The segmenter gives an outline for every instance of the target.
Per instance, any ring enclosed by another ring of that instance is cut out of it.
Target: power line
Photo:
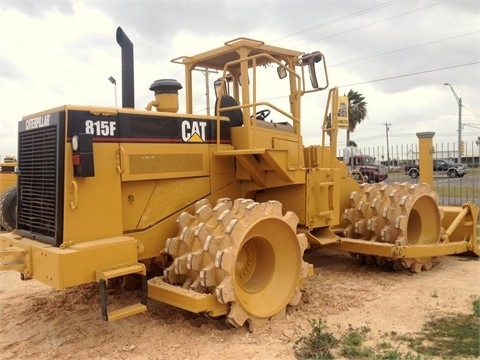
[[[446,0],[440,2],[417,9],[405,12],[394,16],[388,17],[384,19],[372,22],[364,25],[340,32],[329,35],[300,45],[298,46],[303,46],[309,44],[334,37],[348,33],[374,25],[401,17],[407,15],[433,7],[444,3],[449,1],[450,0]]]
[[[389,80],[406,77],[434,72],[462,67],[467,66],[476,65],[480,63],[480,62],[475,62],[456,65],[439,68],[426,70],[417,72],[398,75],[389,77],[371,80],[366,81],[357,83],[343,85],[341,86],[337,86],[340,88],[353,86],[360,85],[377,82]]]
[[[478,34],[480,31],[471,32],[462,34],[447,38],[436,40],[418,44],[407,47],[376,54],[367,56],[366,57],[349,60],[337,64],[329,65],[329,68],[331,68],[356,62],[381,56],[396,53],[403,51],[425,46],[433,44],[451,40],[466,36],[472,35],[474,34]]]
[[[392,76],[390,77],[371,80],[366,81],[362,82],[337,86],[339,88],[349,87],[371,83],[378,82],[395,79],[400,78],[413,76],[433,72],[461,67],[475,65],[480,63],[480,62],[472,62],[474,63],[469,63],[439,68],[426,70],[418,72],[411,73]],[[281,95],[283,96],[271,97],[265,100],[271,100],[284,98],[288,97],[285,95]]]
[[[354,17],[386,7],[390,6],[400,1],[397,0],[391,1],[387,3],[378,5],[365,9],[343,16],[329,20],[324,23],[312,26],[313,27],[306,28],[293,33],[292,33],[273,41],[278,41],[312,31],[316,29],[325,27]]]
[[[279,38],[275,41],[291,37],[333,24],[374,11],[390,6],[400,1],[394,0],[383,4],[378,5],[365,9],[343,16],[327,21],[327,22],[306,28]],[[389,54],[411,49],[453,39],[478,33],[480,32],[478,31],[462,34],[448,38],[433,41],[419,44],[408,47],[368,56],[363,58],[348,60],[342,63],[330,65],[329,68],[376,57]],[[330,35],[326,37],[302,44],[301,46],[331,37],[343,34],[383,22],[414,13],[448,2],[450,0],[445,0],[437,3],[425,6],[421,8],[409,11],[393,16],[355,28],[342,32]],[[387,78],[378,79],[360,83],[352,84],[353,85],[358,85],[373,82],[383,81],[398,78],[416,75],[431,72],[464,66],[478,64],[478,62],[476,63],[465,64],[419,72],[409,74],[399,75]],[[341,87],[352,86],[350,85],[339,86]]]
[[[399,1],[391,1],[384,4],[378,5],[327,21],[321,24],[315,25],[295,32],[279,38],[275,41],[292,37],[337,23],[387,7],[391,6]],[[376,57],[398,52],[450,40],[479,33],[478,31],[458,35],[443,39],[422,43],[399,49],[368,56],[363,58],[355,59],[332,65],[329,66],[329,68]],[[474,62],[472,63],[462,64],[410,73],[398,75],[351,84],[339,86],[340,88],[344,87],[360,85],[377,82],[418,75],[461,67],[479,64],[479,62]],[[445,3],[450,0],[445,0],[437,3],[425,6],[421,8],[409,11],[393,16],[342,32],[330,35],[326,37],[302,44],[301,46],[317,41],[340,35],[363,28],[383,22],[388,21],[417,12]]]

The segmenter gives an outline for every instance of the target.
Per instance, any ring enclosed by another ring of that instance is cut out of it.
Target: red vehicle
[[[354,178],[356,173],[359,179],[356,180],[361,180],[359,175],[361,174],[364,182],[376,182],[376,183],[384,181],[388,178],[387,168],[383,165],[377,164],[374,158],[368,155],[356,155],[348,157],[347,164],[351,173]]]

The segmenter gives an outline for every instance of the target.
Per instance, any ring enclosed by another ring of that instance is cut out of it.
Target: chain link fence
[[[470,201],[480,207],[480,161],[479,157],[480,149],[480,144],[474,141],[472,142],[464,142],[462,145],[461,160],[461,164],[466,167],[466,173],[461,175],[462,171],[457,172],[452,170],[449,171],[442,167],[434,168],[434,190],[439,194],[439,203],[442,205],[453,205],[458,206]],[[406,172],[406,168],[413,166],[418,165],[419,153],[419,145],[418,144],[395,145],[388,148],[384,147],[359,147],[361,153],[375,158],[377,162],[386,166],[388,170],[388,178],[385,183],[401,182],[402,183],[406,182],[414,184],[419,183],[419,178],[414,176]],[[458,165],[458,147],[453,143],[434,143],[433,148],[433,160],[445,160],[449,165],[449,170]],[[344,154],[339,154],[340,158]]]

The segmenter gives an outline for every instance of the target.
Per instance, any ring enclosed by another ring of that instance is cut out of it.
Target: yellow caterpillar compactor
[[[16,182],[17,184],[17,161],[15,156],[5,156],[2,162],[0,162],[0,230],[11,231],[15,228],[17,194]]]
[[[94,282],[99,283],[103,319],[110,321],[145,311],[148,298],[211,317],[224,316],[235,328],[248,324],[250,331],[270,318],[283,315],[287,305],[294,305],[300,300],[302,284],[314,268],[302,259],[308,247],[327,247],[355,254],[398,269],[407,268],[415,272],[431,267],[433,257],[467,252],[479,256],[477,230],[478,208],[469,202],[461,207],[440,206],[436,194],[426,180],[420,185],[382,183],[360,185],[349,175],[346,165],[336,158],[337,132],[348,124],[347,112],[348,100],[339,96],[336,88],[329,89],[325,57],[321,52],[305,53],[268,45],[258,40],[237,38],[218,48],[193,56],[180,57],[171,61],[185,66],[185,86],[172,79],[155,80],[151,86],[156,96],[143,110],[133,109],[133,44],[119,27],[116,37],[122,51],[122,108],[76,106],[66,105],[24,117],[19,123],[17,223],[14,232],[0,234],[1,270],[13,270],[58,289]],[[118,309],[108,305],[106,287],[113,278],[124,280],[134,277],[141,280],[142,297],[138,304]],[[193,109],[206,106],[193,103],[198,98],[204,99],[205,85],[195,88],[192,80],[205,74],[217,72],[215,114],[199,114]],[[328,90],[326,111],[310,113],[307,120],[301,113],[301,97]],[[304,147],[300,128],[306,123],[323,128],[321,145]],[[428,164],[433,134],[423,132],[419,137]],[[186,112],[179,113],[179,91],[184,91]]]

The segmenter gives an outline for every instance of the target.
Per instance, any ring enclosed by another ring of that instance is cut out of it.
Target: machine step
[[[215,317],[227,314],[229,310],[229,306],[226,304],[219,303],[213,295],[204,293],[199,293],[195,291],[170,284],[165,282],[163,276],[159,276],[151,279],[148,282],[148,295],[151,299],[175,306],[194,313],[206,313],[210,316]]]
[[[128,264],[104,269],[96,270],[96,278],[99,283],[100,291],[102,318],[108,322],[113,321],[144,312],[147,310],[147,281],[145,264],[137,263],[135,264]],[[132,274],[138,274],[141,278],[141,302],[117,309],[109,312],[107,308],[107,292],[106,288],[109,279]]]
[[[112,321],[116,320],[141,313],[146,311],[147,310],[147,306],[141,303],[137,303],[126,307],[111,311],[108,313],[108,317],[107,321]]]
[[[0,271],[7,270],[14,270],[18,271],[22,273],[26,270],[25,260],[25,256],[28,252],[24,249],[19,247],[11,246],[0,250]]]
[[[114,278],[131,274],[146,274],[146,272],[144,264],[138,263],[137,264],[125,265],[120,265],[120,266],[96,270],[96,280],[104,279],[106,280]]]

